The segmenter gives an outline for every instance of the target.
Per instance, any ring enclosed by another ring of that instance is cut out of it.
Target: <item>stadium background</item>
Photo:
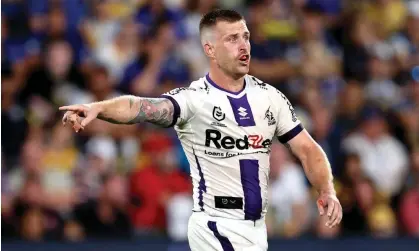
[[[301,167],[283,147],[276,143],[272,148],[270,207],[267,222],[271,250],[350,250],[413,250],[419,246],[419,46],[419,1],[384,0],[134,0],[3,0],[1,6],[2,63],[1,68],[1,161],[1,236],[5,250],[168,250],[188,250],[185,242],[188,219],[192,206],[188,164],[173,130],[162,130],[151,125],[119,126],[95,120],[84,132],[76,134],[61,124],[58,106],[106,99],[126,93],[143,96],[156,96],[173,88],[187,85],[207,72],[207,61],[201,50],[198,33],[200,15],[216,7],[233,8],[245,15],[251,34],[252,54],[251,73],[278,88],[289,97],[305,127],[325,150],[332,164],[336,187],[344,212],[342,225],[334,229],[324,228],[324,220],[318,217],[315,204],[316,195],[305,178]]]

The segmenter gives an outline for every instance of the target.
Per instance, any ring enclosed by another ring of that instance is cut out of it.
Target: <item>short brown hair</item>
[[[239,21],[244,19],[242,15],[236,11],[232,10],[222,9],[217,9],[209,12],[202,17],[200,23],[199,28],[200,34],[204,28],[206,28],[214,26],[220,21],[224,21],[232,23],[235,22]]]

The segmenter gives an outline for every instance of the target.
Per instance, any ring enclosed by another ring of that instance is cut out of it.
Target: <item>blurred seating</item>
[[[306,128],[323,148],[331,162],[338,194],[344,210],[343,222],[338,228],[330,229],[324,226],[324,219],[317,216],[315,204],[316,197],[299,164],[285,148],[276,143],[272,147],[270,206],[267,225],[270,238],[295,238],[312,237],[330,239],[352,236],[371,236],[377,238],[388,238],[398,236],[419,236],[418,192],[419,180],[419,80],[413,68],[419,66],[419,0],[228,0],[130,0],[124,1],[102,0],[85,1],[5,0],[2,4],[2,139],[2,236],[4,240],[59,240],[80,241],[91,238],[116,239],[163,236],[176,240],[185,240],[192,187],[184,154],[172,130],[161,130],[146,124],[123,126],[96,121],[84,132],[75,134],[61,125],[61,114],[56,109],[60,105],[98,101],[124,94],[155,96],[176,87],[185,86],[207,72],[208,65],[199,40],[198,26],[201,15],[214,8],[233,6],[244,14],[251,33],[252,56],[251,73],[287,94]]]

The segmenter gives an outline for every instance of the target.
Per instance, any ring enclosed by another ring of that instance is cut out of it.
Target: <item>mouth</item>
[[[248,54],[244,54],[239,57],[239,61],[244,64],[248,64],[250,60],[250,55]]]

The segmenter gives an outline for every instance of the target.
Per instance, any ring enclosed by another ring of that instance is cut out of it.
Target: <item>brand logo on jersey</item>
[[[249,113],[245,112],[248,110],[242,107],[241,107],[239,108],[238,109],[239,113],[238,114],[243,117],[244,117]]]
[[[207,129],[205,133],[206,133],[205,142],[205,146],[209,147],[214,146],[218,149],[232,149],[236,148],[240,150],[245,150],[251,148],[255,149],[264,148],[269,148],[272,143],[271,139],[263,139],[263,136],[259,135],[244,135],[243,138],[236,139],[230,136],[223,136],[220,131],[212,129]]]
[[[191,87],[178,87],[180,88],[176,88],[166,93],[170,95],[175,95],[183,91],[189,90],[196,91],[196,89]]]
[[[207,94],[209,94],[209,90],[210,90],[208,85],[205,81],[204,83],[205,87],[201,87],[199,88],[205,91],[206,91]]]
[[[274,117],[272,112],[270,110],[270,106],[265,113],[265,119],[269,120],[268,121],[268,126],[270,126],[276,124],[276,121]]]
[[[297,121],[297,116],[294,109],[292,105],[289,101],[287,97],[282,93],[281,92],[281,97],[286,101],[292,116],[292,121],[295,122]]]
[[[252,78],[260,88],[264,90],[268,90],[267,85],[267,84],[260,80],[254,77],[252,77]]]

